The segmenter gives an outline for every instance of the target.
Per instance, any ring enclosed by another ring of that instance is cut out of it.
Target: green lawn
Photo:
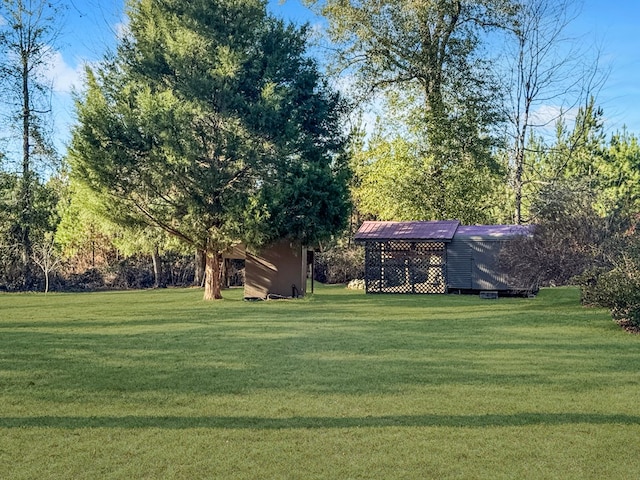
[[[635,479],[640,475],[640,338],[621,331],[604,311],[581,308],[577,289],[543,290],[537,298],[486,300],[464,296],[368,296],[339,287],[317,286],[315,295],[305,300],[243,303],[241,290],[225,291],[226,300],[205,304],[198,289],[80,294],[0,294],[0,479],[202,478],[246,479],[449,479]]]

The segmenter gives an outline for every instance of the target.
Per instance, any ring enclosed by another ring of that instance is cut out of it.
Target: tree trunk
[[[228,259],[223,258],[222,261],[221,281],[221,285],[222,289],[227,289],[230,287],[229,276],[229,264],[230,260]]]
[[[514,165],[515,169],[513,182],[515,207],[514,218],[514,222],[518,225],[522,224],[523,218],[522,206],[523,198],[523,187],[524,165],[525,159],[526,137],[527,126],[525,122],[522,127],[516,140]],[[528,121],[528,110],[525,113],[525,121]]]
[[[154,276],[154,288],[164,288],[165,286],[164,282],[162,277],[163,277],[161,258],[159,253],[159,249],[156,245],[152,253],[152,257]]]
[[[29,55],[23,48],[21,52],[22,99],[22,182],[20,196],[20,213],[21,243],[23,267],[23,280],[25,289],[29,289],[31,282],[30,262],[32,249],[31,240],[30,224],[31,220],[31,187],[30,142],[30,131],[31,113],[29,79],[30,79],[30,70]]]
[[[211,250],[206,252],[205,283],[204,300],[213,300],[222,299],[221,288],[221,273],[222,271],[221,266],[222,256],[216,251]]]
[[[197,249],[194,256],[195,272],[194,276],[193,285],[199,287],[203,286],[204,283],[206,258],[204,250]]]
[[[516,177],[515,175],[514,184],[515,197],[514,200],[515,204],[514,221],[515,224],[520,225],[522,222],[522,185],[521,172],[519,168],[517,168]]]

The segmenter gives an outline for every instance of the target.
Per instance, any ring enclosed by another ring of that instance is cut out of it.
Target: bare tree
[[[21,247],[21,255],[23,266],[23,285],[28,288],[30,284],[30,261],[32,257],[33,188],[37,179],[34,162],[36,158],[51,157],[55,155],[54,151],[45,134],[44,118],[50,111],[50,98],[51,86],[45,79],[44,73],[54,53],[53,48],[58,37],[59,14],[61,10],[54,2],[47,0],[1,0],[0,13],[5,22],[0,31],[0,84],[3,89],[3,98],[11,115],[11,123],[20,131],[21,143],[21,180],[18,193],[18,241]]]
[[[567,114],[576,110],[578,106],[586,106],[604,79],[599,73],[597,58],[589,59],[578,39],[567,36],[568,28],[579,13],[579,4],[574,0],[517,0],[517,7],[511,31],[512,37],[515,41],[506,66],[510,76],[508,114],[511,126],[512,142],[511,159],[512,179],[515,201],[514,221],[519,224],[523,222],[523,203],[524,187],[528,181],[526,160],[528,137],[537,130],[546,128],[564,119]]]
[[[588,269],[607,265],[607,254],[610,241],[620,228],[620,219],[613,217],[603,218],[599,216],[594,207],[595,192],[587,185],[574,179],[543,187],[535,198],[531,209],[535,222],[535,227],[530,236],[523,236],[505,245],[500,254],[500,260],[503,268],[514,284],[520,285],[524,290],[542,286],[571,284],[573,278],[584,273]]]
[[[32,250],[32,258],[34,261],[43,272],[45,279],[45,285],[44,294],[48,293],[50,282],[50,274],[58,267],[62,260],[57,251],[53,235],[49,234],[40,242],[34,243]]]

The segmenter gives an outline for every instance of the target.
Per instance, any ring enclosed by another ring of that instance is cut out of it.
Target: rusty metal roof
[[[458,220],[448,220],[444,221],[407,221],[403,222],[389,221],[365,221],[356,234],[354,238],[356,241],[379,240],[407,240],[446,241],[451,241],[460,223]]]

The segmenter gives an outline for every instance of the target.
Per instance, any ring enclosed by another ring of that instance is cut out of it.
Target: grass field
[[[640,337],[622,332],[604,311],[581,308],[577,289],[543,290],[537,298],[486,300],[463,296],[368,296],[339,287],[318,286],[314,296],[302,300],[243,303],[241,290],[225,291],[226,299],[216,303],[201,302],[202,291],[193,289],[77,294],[0,294],[0,479],[201,478],[242,479],[634,479],[640,476]]]

